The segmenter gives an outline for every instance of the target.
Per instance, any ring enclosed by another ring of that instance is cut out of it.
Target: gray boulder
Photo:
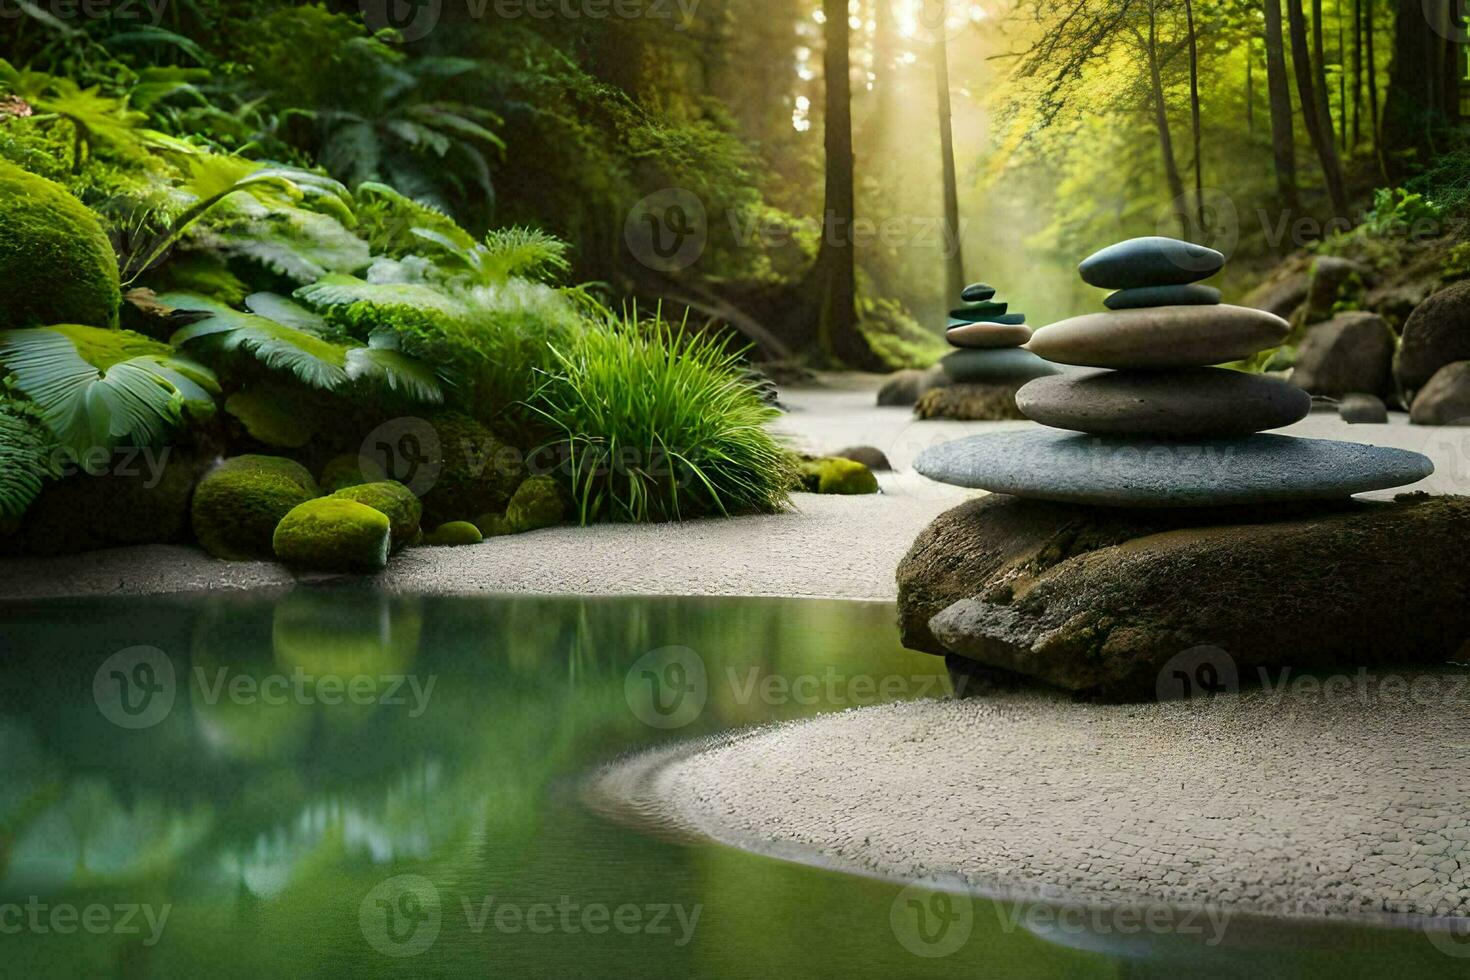
[[[1372,278],[1372,271],[1368,266],[1352,260],[1331,256],[1320,256],[1313,261],[1307,288],[1304,322],[1309,325],[1330,318],[1335,304],[1341,299],[1359,296]]]
[[[1390,387],[1395,340],[1392,331],[1381,317],[1368,312],[1348,312],[1310,328],[1299,347],[1291,381],[1312,394],[1336,397],[1356,392],[1384,395]]]
[[[944,513],[922,532],[898,569],[900,628],[905,646],[944,656],[957,655],[995,671],[1110,700],[1153,699],[1180,657],[1204,646],[1224,652],[1213,665],[1225,681],[1254,682],[1261,667],[1316,671],[1444,663],[1470,638],[1470,566],[1457,553],[1470,531],[1470,497],[1415,495],[1387,503],[1352,502],[1331,506],[1190,510],[1127,510],[1050,503],[991,494]]]
[[[916,369],[903,369],[890,374],[877,393],[877,406],[911,406],[918,400],[924,371]]]
[[[1387,408],[1382,400],[1374,395],[1362,393],[1353,393],[1345,396],[1337,408],[1342,420],[1351,424],[1386,424],[1388,420]]]
[[[1412,423],[1422,425],[1470,425],[1470,361],[1459,361],[1447,365],[1440,369],[1418,393],[1411,406],[1410,419]]]
[[[1426,385],[1434,374],[1446,365],[1457,361],[1470,360],[1470,279],[1435,293],[1414,309],[1404,324],[1402,342],[1395,369],[1398,382],[1405,391],[1414,392]]]
[[[873,446],[851,446],[830,455],[837,457],[851,460],[861,463],[874,471],[891,471],[893,467],[883,451]]]

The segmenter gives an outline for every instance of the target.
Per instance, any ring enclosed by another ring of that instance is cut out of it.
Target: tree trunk
[[[1264,0],[1267,77],[1274,163],[1278,194],[1284,207],[1293,210],[1299,209],[1295,156],[1294,124],[1283,39],[1280,0]]]
[[[1383,108],[1382,142],[1394,152],[1387,160],[1391,179],[1401,177],[1415,163],[1422,164],[1434,155],[1434,131],[1458,119],[1458,54],[1448,37],[1453,33],[1449,18],[1451,4],[1442,4],[1428,10],[1421,0],[1397,0],[1394,22],[1394,44]]]
[[[1156,123],[1165,170],[1166,181],[1180,225],[1181,236],[1189,238],[1189,220],[1185,190],[1175,157],[1165,103],[1158,52],[1155,0],[1148,0],[1148,33],[1146,41],[1146,51]]]
[[[1334,216],[1347,216],[1348,210],[1341,169],[1329,123],[1325,121],[1325,104],[1319,96],[1320,86],[1314,86],[1313,77],[1314,71],[1308,49],[1307,36],[1301,0],[1286,0],[1293,61],[1303,115],[1311,141],[1319,159]]]
[[[1363,81],[1363,0],[1353,0],[1353,66],[1351,146],[1355,148],[1361,144],[1361,105]]]
[[[1334,142],[1336,137],[1334,122],[1331,111],[1329,88],[1327,82],[1324,43],[1324,31],[1322,7],[1322,0],[1312,0],[1312,57],[1315,70],[1313,79],[1317,100],[1320,124],[1328,142]]]
[[[956,302],[965,285],[960,235],[957,181],[952,132],[951,105],[946,41],[941,31],[935,42],[935,71],[942,174],[946,291],[947,301]]]
[[[1255,114],[1254,110],[1255,94],[1255,88],[1253,66],[1253,45],[1247,45],[1246,75],[1246,116],[1248,135],[1253,138],[1255,134]]]
[[[1364,32],[1367,85],[1371,131],[1374,154],[1381,176],[1386,182],[1389,178],[1386,161],[1383,153],[1377,78],[1377,66],[1375,54],[1375,38],[1376,0],[1362,0],[1364,7]]]
[[[1188,38],[1190,93],[1195,199],[1194,219],[1196,236],[1204,233],[1206,221],[1203,192],[1201,144],[1202,140],[1198,69],[1198,46],[1192,0],[1184,0]]]
[[[815,354],[821,361],[874,371],[884,366],[869,347],[857,328],[856,277],[853,232],[855,206],[850,67],[850,32],[847,0],[822,0],[825,17],[824,98],[825,193],[821,245],[804,289],[815,301]]]
[[[1339,137],[1341,148],[1345,154],[1348,149],[1349,127],[1348,123],[1349,107],[1347,96],[1347,60],[1344,40],[1342,8],[1340,0],[1335,16],[1337,31],[1338,95],[1339,129]]]

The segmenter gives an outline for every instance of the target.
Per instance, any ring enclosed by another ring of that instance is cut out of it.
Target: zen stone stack
[[[1015,395],[1020,412],[1048,428],[973,436],[930,449],[915,460],[918,471],[940,482],[1039,499],[1106,506],[1157,507],[1226,506],[1338,498],[1417,482],[1433,473],[1433,465],[1423,454],[1345,442],[1260,434],[1296,422],[1310,412],[1311,398],[1296,386],[1258,375],[1216,367],[1279,345],[1290,331],[1287,322],[1267,312],[1221,304],[1219,291],[1198,283],[1223,268],[1224,257],[1213,249],[1156,236],[1126,241],[1107,247],[1080,263],[1080,274],[1088,284],[1114,290],[1104,301],[1110,311],[1073,318],[1039,329],[1022,350],[1004,350],[995,331],[1025,327],[1000,322],[1005,306],[987,302],[994,291],[965,293],[978,302],[954,312],[979,316],[953,328],[971,348],[949,356],[982,358],[1028,354],[1050,363],[1097,369],[1065,373],[1041,371]]]
[[[984,283],[975,283],[965,288],[961,295],[963,305],[951,311],[945,339],[957,350],[941,360],[944,373],[955,383],[990,383],[1023,382],[1057,373],[1058,369],[1034,353],[1021,349],[1032,337],[1032,331],[1025,323],[1025,314],[1008,312],[1008,303],[994,301],[996,289]]]

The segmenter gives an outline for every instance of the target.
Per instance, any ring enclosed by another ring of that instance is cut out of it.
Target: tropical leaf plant
[[[95,447],[158,445],[165,435],[186,420],[212,414],[219,387],[211,370],[178,353],[174,348],[130,331],[71,325],[0,331],[0,366],[9,372],[11,384],[39,408],[43,421],[61,444],[80,453]]]
[[[399,351],[393,337],[385,332],[372,335],[365,346],[336,337],[324,317],[277,294],[257,293],[246,298],[247,311],[236,310],[212,298],[190,293],[164,293],[157,301],[178,311],[204,313],[205,317],[175,332],[170,341],[177,346],[197,345],[224,354],[244,352],[271,370],[287,372],[309,388],[340,393],[356,382],[382,387],[418,402],[440,405],[444,397],[440,380],[431,367]]]
[[[0,519],[13,520],[22,516],[40,492],[46,479],[60,478],[63,474],[63,464],[58,452],[59,444],[43,421],[42,414],[36,406],[24,400],[0,393]]]

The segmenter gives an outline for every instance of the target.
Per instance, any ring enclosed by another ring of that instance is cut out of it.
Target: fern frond
[[[44,423],[41,411],[31,403],[0,394],[0,519],[14,520],[20,518],[39,494],[46,479],[55,479],[63,476],[63,465],[58,453],[59,444]]]

